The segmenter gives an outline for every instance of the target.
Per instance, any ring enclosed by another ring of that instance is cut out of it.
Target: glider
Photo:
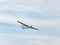
[[[16,21],[21,24],[22,24],[23,29],[29,28],[37,30],[40,30],[31,26],[29,26],[19,21]]]

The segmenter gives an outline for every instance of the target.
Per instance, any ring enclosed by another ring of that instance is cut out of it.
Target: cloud
[[[3,16],[5,15],[0,14],[0,22],[8,23],[15,24],[15,20],[16,21],[14,17],[12,16],[7,16],[9,15]]]
[[[0,43],[1,41],[0,45],[11,45],[9,44],[14,45],[15,43],[15,45],[19,44],[18,45],[22,44],[20,45],[31,45],[29,44],[34,45],[60,45],[60,37],[57,37],[49,35],[36,35],[32,34],[34,35],[24,34],[5,34],[1,33],[3,34],[0,33]]]
[[[58,0],[24,0],[26,1],[22,0],[3,0],[5,1],[0,1],[2,4],[0,4],[0,10],[12,10],[24,12],[31,11],[39,13],[41,12],[44,13],[48,13],[55,16],[60,16],[60,1]]]

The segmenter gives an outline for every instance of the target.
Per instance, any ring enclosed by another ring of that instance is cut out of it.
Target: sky
[[[60,45],[60,0],[0,0],[0,45]],[[39,29],[39,31],[38,31],[31,29],[25,29],[23,30],[21,26],[22,25],[18,23],[17,20],[18,20],[26,24],[31,26],[31,24],[34,28],[35,27]]]

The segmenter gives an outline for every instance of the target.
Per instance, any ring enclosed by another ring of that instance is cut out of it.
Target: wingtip
[[[38,29],[33,29],[38,31],[40,30]]]
[[[35,29],[38,30],[39,32],[39,29]]]

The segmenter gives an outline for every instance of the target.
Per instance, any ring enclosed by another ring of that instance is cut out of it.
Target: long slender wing
[[[28,27],[29,26],[19,21],[16,21],[19,23],[23,25]]]
[[[39,30],[39,29],[32,27],[31,26],[32,29]]]
[[[16,21],[19,23],[23,25],[32,29],[38,30],[40,30],[31,26],[30,28],[28,25],[27,25],[19,21]]]

